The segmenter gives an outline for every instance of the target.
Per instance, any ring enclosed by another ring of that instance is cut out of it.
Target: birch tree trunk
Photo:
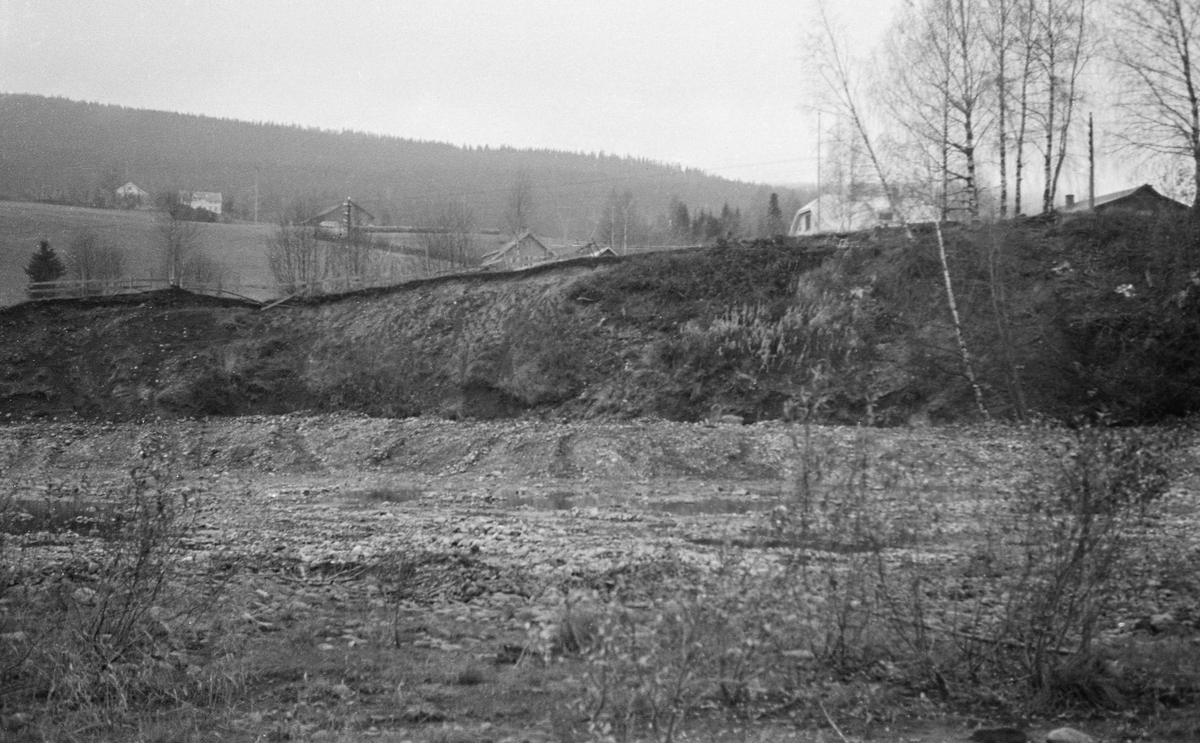
[[[935,224],[940,260],[944,281],[948,306],[951,314],[958,347],[965,374],[973,390],[977,407],[982,417],[986,420],[991,420],[983,400],[982,391],[978,383],[969,351],[962,332],[962,328],[949,267],[940,220]]]

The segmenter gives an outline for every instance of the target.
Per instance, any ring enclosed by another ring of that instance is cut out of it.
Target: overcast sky
[[[694,167],[741,180],[783,183],[815,180],[815,116],[806,107],[802,46],[807,0],[354,0],[0,0],[0,90],[242,119],[365,131],[458,144],[547,148],[637,156]],[[854,39],[866,48],[882,34],[898,0],[844,0],[835,4],[855,30]]]

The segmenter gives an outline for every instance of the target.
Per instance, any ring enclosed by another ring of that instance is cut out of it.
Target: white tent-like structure
[[[882,197],[857,201],[851,201],[843,198],[836,194],[823,194],[799,209],[794,216],[788,231],[789,236],[797,236],[830,233],[843,233],[868,229],[892,222],[892,216],[886,199]]]
[[[837,194],[824,194],[799,209],[794,216],[788,231],[789,237],[823,234],[839,234],[873,229],[879,227],[895,227],[907,223],[932,222],[937,219],[937,209],[919,202],[906,201],[898,206],[903,212],[903,219],[893,211],[893,206],[885,196],[877,196],[853,200],[844,198]]]

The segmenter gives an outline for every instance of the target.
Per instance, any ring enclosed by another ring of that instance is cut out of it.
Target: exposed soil
[[[785,552],[771,543],[768,514],[793,496],[803,430],[778,424],[751,426],[656,423],[457,423],[420,418],[401,421],[342,416],[287,416],[132,424],[22,424],[0,428],[0,472],[23,498],[51,497],[66,482],[119,480],[149,454],[163,458],[202,506],[188,559],[200,574],[217,561],[234,567],[221,609],[242,623],[225,629],[240,644],[253,681],[229,717],[211,721],[223,740],[580,740],[588,737],[582,720],[569,706],[582,661],[569,656],[545,665],[536,644],[562,621],[565,595],[610,590],[617,579],[652,594],[663,570],[709,570],[730,548],[753,560],[772,561]],[[880,460],[910,462],[940,505],[939,539],[888,550],[893,556],[955,562],[966,556],[1001,500],[1062,432],[968,428],[885,431],[817,429],[833,478],[865,443]],[[1172,561],[1150,563],[1118,615],[1101,618],[1110,642],[1200,642],[1198,573],[1200,520],[1195,477],[1188,476],[1174,486],[1159,520],[1142,535],[1147,550],[1170,549]],[[1011,709],[966,707],[903,684],[890,689],[893,715],[857,718],[839,707],[841,731],[866,741],[963,741],[977,725],[1017,724],[1032,735],[1062,725],[1064,721],[1015,718]],[[831,741],[836,736],[818,710],[808,708],[732,723],[715,710],[698,712],[686,725],[683,739]],[[1080,720],[1070,723],[1102,739],[1185,739],[1200,734],[1200,720],[1162,706],[1157,716]],[[68,535],[31,541],[20,555],[48,570],[86,555],[85,542]],[[903,523],[909,490],[900,487],[878,500]],[[1147,633],[1151,616],[1172,615],[1170,636]],[[888,688],[884,677],[861,680],[861,689]],[[837,551],[817,550],[814,559],[838,560]],[[33,735],[32,726],[11,733]]]
[[[968,226],[946,231],[981,398],[967,383],[942,296],[943,278],[930,239],[876,233],[843,244],[763,242],[617,260],[579,260],[516,273],[460,276],[383,290],[265,305],[171,292],[24,303],[0,311],[0,490],[13,514],[84,496],[97,505],[149,465],[166,470],[173,491],[200,509],[185,563],[199,591],[219,574],[225,590],[214,621],[179,643],[183,677],[205,664],[197,649],[236,648],[243,691],[228,713],[204,722],[213,740],[582,741],[590,734],[573,702],[588,668],[579,653],[555,647],[570,603],[621,597],[646,611],[666,586],[699,586],[728,563],[769,570],[789,560],[847,570],[854,555],[875,550],[884,569],[918,566],[928,572],[930,623],[970,614],[986,628],[998,624],[1006,605],[989,549],[1023,550],[1012,503],[1064,458],[1065,428],[925,425],[982,419],[977,398],[993,418],[1164,422],[1200,409],[1196,333],[1200,323],[1200,289],[1186,226],[1104,219],[1061,227],[1022,222],[994,233]],[[1102,739],[1200,740],[1200,691],[1188,663],[1200,645],[1200,520],[1194,431],[1181,441],[1170,491],[1133,532],[1134,564],[1097,627],[1111,662],[1101,676],[1113,688],[1139,688],[1136,698],[1092,699],[1105,714],[1072,723]],[[1010,689],[981,690],[869,660],[850,673],[813,679],[821,704],[794,699],[734,720],[713,704],[690,710],[681,737],[708,740],[836,740],[839,732],[866,740],[959,741],[980,724],[1043,732],[1063,721],[1023,717]],[[780,538],[809,479],[870,495],[851,517],[872,524],[868,540],[795,542]],[[13,571],[87,586],[98,539],[69,532],[12,536]],[[4,733],[36,740],[49,721],[6,709]],[[803,419],[906,427],[795,427],[779,421]],[[205,715],[191,706],[167,714]]]
[[[893,425],[914,422],[1090,418],[1127,424],[1172,421],[1200,409],[1200,284],[1189,224],[1129,218],[957,227],[946,231],[961,325],[978,390],[969,382],[946,304],[942,268],[933,236],[885,232],[792,241],[765,241],[615,258],[564,261],[515,272],[468,274],[337,296],[296,299],[269,306],[166,291],[138,295],[51,300],[0,309],[0,414],[3,420],[72,416],[94,420],[350,411],[385,417],[575,420],[653,418],[692,422],[734,416],[746,423],[797,418],[842,424]]]

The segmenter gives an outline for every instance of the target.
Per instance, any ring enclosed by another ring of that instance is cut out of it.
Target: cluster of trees
[[[74,234],[63,256],[59,255],[45,238],[40,240],[38,248],[30,257],[24,269],[30,283],[29,294],[33,298],[56,296],[64,294],[88,295],[110,291],[113,285],[129,278],[125,252],[93,231],[85,229]],[[225,266],[205,253],[202,233],[193,218],[194,209],[179,205],[177,200],[165,199],[155,220],[157,258],[161,274],[171,286],[187,286],[220,287],[228,277]],[[53,282],[69,281],[67,286],[54,286]],[[177,208],[169,208],[173,202]]]
[[[710,242],[722,239],[747,236],[744,231],[741,208],[733,209],[726,202],[717,215],[702,207],[691,215],[686,204],[677,199],[672,202],[670,209],[670,223],[674,235],[684,242],[699,243]],[[776,194],[772,194],[774,208],[778,211],[778,198]]]
[[[593,237],[598,242],[609,245],[619,252],[632,247],[712,244],[718,240],[777,236],[786,233],[787,225],[778,193],[772,192],[761,207],[763,211],[754,222],[744,217],[742,207],[732,207],[726,201],[716,213],[703,206],[693,210],[677,196],[672,198],[665,212],[651,221],[642,217],[636,198],[631,190],[618,191],[614,189],[609,195],[601,211]],[[799,198],[791,198],[790,210],[794,211],[799,205]]]
[[[294,205],[288,210],[289,214],[279,221],[274,237],[266,244],[268,265],[277,286],[286,294],[317,294],[372,285],[393,274],[393,256],[384,251],[371,234],[352,224],[344,234],[332,236],[303,221],[312,213],[306,213],[304,205]]]
[[[218,221],[218,215],[207,209],[195,207],[183,201],[178,190],[171,189],[158,196],[156,203],[159,213],[164,213],[173,220],[182,221],[214,223]]]
[[[46,239],[39,240],[39,249],[33,253],[24,270],[32,283],[57,281],[69,275],[72,279],[83,282],[117,280],[125,274],[124,255],[119,249],[103,241],[93,232],[85,230],[78,233],[72,241],[65,261],[59,256]]]
[[[64,261],[45,238],[40,240],[38,248],[31,256],[24,269],[31,284],[29,291],[31,297],[46,297],[58,294],[58,287],[38,285],[68,278],[76,282],[75,293],[88,294],[98,290],[105,283],[120,279],[125,273],[124,255],[120,249],[106,242],[90,230],[82,230],[73,237]]]
[[[1113,142],[1194,161],[1195,183],[1200,183],[1200,115],[1195,44],[1200,22],[1200,0],[921,0],[906,4],[874,57],[879,63],[875,68],[852,59],[842,33],[822,0],[816,0],[814,34],[808,46],[821,89],[818,109],[833,114],[827,159],[833,182],[845,192],[886,198],[901,216],[913,200],[932,208],[940,218],[976,218],[986,213],[1003,218],[1036,205],[1043,211],[1054,210],[1065,164],[1082,157],[1091,129],[1084,106],[1123,112],[1119,120],[1104,122]],[[1090,79],[1103,81],[1102,86],[1084,84]]]
[[[759,212],[755,218],[744,217],[743,209],[724,202],[717,213],[701,206],[693,211],[679,196],[673,196],[664,212],[651,216],[642,199],[630,188],[611,188],[600,205],[584,218],[576,218],[574,224],[558,210],[545,206],[548,196],[528,170],[518,169],[513,177],[502,219],[503,233],[514,237],[529,229],[540,236],[592,241],[610,246],[619,253],[638,248],[705,244],[722,239],[765,237],[785,234],[788,225],[784,210],[793,213],[801,204],[800,193],[788,192],[786,204],[777,192],[760,192]],[[421,229],[418,240],[427,261],[439,260],[445,268],[471,265],[476,245],[474,239],[482,227],[477,213],[465,195],[459,198],[447,198],[424,209],[416,221]]]

